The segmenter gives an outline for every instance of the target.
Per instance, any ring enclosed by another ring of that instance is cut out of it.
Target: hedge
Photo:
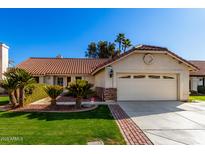
[[[25,99],[24,103],[27,104],[31,103],[44,98],[48,97],[47,93],[44,91],[45,84],[32,84],[28,86],[25,88]]]
[[[203,86],[198,86],[197,91],[198,89],[198,93],[205,94],[205,87]]]

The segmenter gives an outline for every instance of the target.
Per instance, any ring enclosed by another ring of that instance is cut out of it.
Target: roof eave
[[[124,58],[137,51],[145,51],[155,53],[157,52],[156,51],[142,50],[138,50],[137,47],[135,47],[133,48],[128,51],[127,50],[128,54],[126,54],[108,63],[106,63],[102,66],[100,66],[93,70],[91,74],[94,75],[102,69],[105,68],[105,67],[110,65],[117,61],[122,60],[120,59]],[[156,53],[163,53],[164,52],[175,58],[189,67],[192,68],[192,71],[199,71],[200,69],[198,67],[184,59],[180,57],[171,51],[169,50],[161,50]]]

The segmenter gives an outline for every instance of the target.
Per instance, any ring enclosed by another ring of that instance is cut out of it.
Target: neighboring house
[[[7,70],[9,61],[8,58],[8,51],[9,47],[6,45],[0,42],[0,79],[1,81],[4,77],[3,73]],[[4,93],[5,91],[4,89],[0,87],[0,93]]]
[[[198,71],[198,67],[186,60],[178,56],[166,48],[144,45],[140,45],[128,51],[113,59],[96,59],[76,58],[78,59],[70,58],[30,58],[16,66],[22,68],[30,72],[36,79],[40,83],[56,84],[64,86],[67,86],[68,83],[77,79],[84,79],[94,84],[97,94],[106,101],[142,100],[179,100],[184,101],[188,100],[189,94],[189,72]]]
[[[9,47],[6,45],[0,42],[0,80],[3,79],[3,73],[7,70],[9,61],[8,58],[8,51]]]
[[[190,90],[198,91],[196,90],[198,90],[198,86],[205,86],[205,61],[192,60],[194,61],[189,61],[193,64],[199,68],[200,70],[196,72],[190,72]]]

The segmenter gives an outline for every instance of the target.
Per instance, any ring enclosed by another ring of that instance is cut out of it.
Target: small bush
[[[30,95],[33,94],[34,89],[36,88],[35,85],[31,84],[32,85],[27,85],[29,86],[25,87],[24,91],[25,93],[25,97]]]
[[[198,92],[194,90],[190,90],[190,95],[193,96],[198,95]]]
[[[25,104],[28,104],[44,98],[48,97],[47,93],[44,91],[45,84],[31,84],[25,88],[25,94],[26,92],[25,99]]]
[[[197,93],[205,94],[205,87],[203,86],[198,86],[197,91],[199,92]]]

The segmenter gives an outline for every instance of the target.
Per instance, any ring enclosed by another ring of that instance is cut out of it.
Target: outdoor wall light
[[[113,70],[111,66],[108,66],[109,71],[108,69],[108,72],[111,79],[113,76]]]

